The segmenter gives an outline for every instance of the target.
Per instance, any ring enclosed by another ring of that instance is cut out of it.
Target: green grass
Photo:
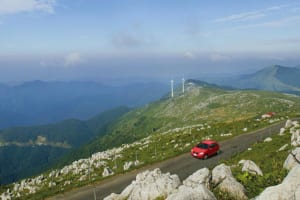
[[[286,150],[278,152],[278,149],[285,144],[290,144],[290,139],[291,135],[287,133],[281,137],[277,134],[274,135],[271,142],[258,142],[251,146],[252,150],[248,150],[238,154],[234,156],[230,159],[222,162],[230,166],[236,166],[240,160],[251,160],[255,162],[261,169],[263,173],[263,176],[259,176],[253,175],[247,172],[241,172],[241,166],[232,167],[232,172],[234,176],[241,184],[245,186],[247,193],[248,198],[253,198],[258,195],[267,187],[279,184],[287,174],[287,170],[283,169],[283,164],[289,153],[292,148],[290,145]]]
[[[116,159],[112,156],[112,161],[106,160],[108,166],[117,174],[124,173],[123,166],[125,162],[139,160],[141,164],[137,166],[133,166],[128,170],[131,170],[176,156],[190,151],[191,147],[203,139],[208,137],[220,141],[231,138],[246,133],[242,130],[246,127],[248,132],[271,125],[269,119],[257,121],[260,115],[270,111],[278,113],[275,118],[279,120],[285,120],[287,116],[292,117],[298,115],[295,111],[300,110],[300,102],[299,97],[289,96],[277,93],[257,91],[227,91],[216,88],[193,87],[183,96],[177,96],[173,99],[163,99],[141,108],[136,109],[126,114],[114,125],[107,127],[107,135],[97,138],[91,143],[77,151],[80,153],[73,152],[78,157],[84,152],[90,155],[95,152],[102,151],[109,148],[116,147],[138,141],[122,152],[122,157]],[[61,176],[53,181],[58,185],[50,189],[46,186],[40,190],[37,194],[26,196],[22,199],[42,198],[60,193],[84,185],[103,180],[102,175],[103,167],[93,169],[91,180],[79,181],[80,176],[72,175]],[[260,162],[265,162],[261,167],[263,171],[267,173],[275,168],[266,169],[267,165],[271,163],[272,167],[280,165],[278,159],[284,156],[284,152],[279,152],[275,159],[268,162],[266,158],[272,157],[273,152],[268,150],[275,150],[275,145],[263,151],[258,150],[256,155],[252,155],[258,148],[254,146],[252,151],[236,155],[233,159],[226,161],[228,164],[237,163],[239,158],[246,159],[253,156],[260,167]],[[270,175],[263,180],[256,181],[249,175],[239,174],[237,169],[232,172],[240,181],[245,183],[250,196],[256,195],[259,191],[254,184],[255,182],[259,183],[261,187],[268,184],[274,183],[280,179]],[[175,128],[185,127],[190,125],[199,125],[198,127],[176,130]],[[63,186],[66,180],[72,180],[72,185]],[[149,136],[150,142],[147,144],[141,139]],[[221,137],[222,132],[224,134],[231,133],[231,136]],[[266,153],[266,157],[259,157],[262,152]],[[280,176],[285,172],[277,171]],[[276,141],[275,138],[271,144]]]

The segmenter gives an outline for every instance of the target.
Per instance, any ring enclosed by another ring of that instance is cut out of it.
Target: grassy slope
[[[271,111],[283,116],[289,113],[293,106],[295,111],[299,108],[299,98],[272,92],[254,91],[222,90],[223,89],[207,86],[203,87],[192,84],[188,84],[187,91],[184,95],[178,94],[174,99],[166,98],[130,112],[121,118],[119,122],[108,130],[111,133],[104,137],[100,137],[85,148],[92,148],[96,151],[101,151],[111,147],[118,146],[124,143],[129,143],[149,135],[155,132],[161,132],[176,127],[180,127],[190,125],[197,123],[214,122],[232,122],[242,120],[259,116],[264,113]]]
[[[257,122],[256,119],[266,112],[272,111],[277,113],[277,118],[296,115],[300,107],[300,97],[270,92],[254,91],[222,90],[224,89],[209,86],[197,85],[194,81],[187,84],[187,92],[183,95],[177,90],[175,99],[165,98],[141,108],[136,109],[124,115],[116,124],[106,127],[108,134],[97,139],[83,148],[84,152],[92,153],[123,144],[132,142],[150,135],[151,142],[146,145],[143,141],[124,150],[120,159],[114,160],[107,160],[109,168],[113,168],[117,162],[118,166],[115,170],[116,173],[123,173],[123,164],[127,161],[134,161],[137,157],[144,164],[155,162],[180,154],[189,150],[194,143],[206,137],[212,137],[221,141],[220,133],[233,133],[231,137],[243,133],[242,130],[245,126],[250,131],[263,126],[267,126],[269,120]],[[60,192],[63,189],[67,190],[73,187],[89,183],[89,180],[77,182],[79,177],[71,176],[73,185],[64,187],[59,185],[71,177],[66,177],[61,181],[57,181],[58,189],[52,189],[52,194]],[[102,167],[93,169],[94,173],[92,181],[102,180],[101,175],[103,171],[103,165]],[[189,129],[182,129],[176,130],[177,127],[183,127],[196,124],[203,125]],[[33,195],[38,198],[49,195],[48,187],[45,193],[41,192],[40,195]],[[142,154],[136,155],[136,152],[141,148],[145,148]],[[78,158],[83,155],[80,151],[74,152]],[[179,148],[168,152],[176,143]],[[164,134],[165,130],[169,132]]]
[[[21,127],[6,129],[0,132],[0,141],[5,142],[21,143],[26,145],[21,146],[13,145],[0,147],[0,183],[5,184],[30,176],[43,172],[59,160],[62,156],[84,144],[90,142],[95,137],[99,135],[104,135],[106,132],[106,127],[118,120],[120,116],[129,111],[131,109],[124,107],[120,107],[100,114],[86,121],[77,120],[73,119],[50,125],[27,127]],[[56,143],[58,142],[66,144],[72,148],[64,148],[56,146],[29,144],[36,141],[39,136],[46,137],[48,142]],[[77,158],[74,154],[71,159],[70,162]]]

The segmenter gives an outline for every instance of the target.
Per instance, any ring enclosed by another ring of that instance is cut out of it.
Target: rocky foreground
[[[224,164],[220,164],[211,171],[209,169],[205,168],[200,169],[181,182],[177,174],[162,173],[160,169],[155,169],[152,171],[146,171],[137,175],[135,180],[129,185],[119,194],[112,193],[103,200],[122,200],[126,199],[131,200],[141,199],[150,200],[159,198],[169,200],[213,200],[217,199],[211,189],[217,189],[227,194],[234,199],[247,199],[245,187],[234,178],[231,171],[231,167]],[[291,134],[291,145],[295,147],[295,148],[286,159],[283,166],[284,168],[290,171],[281,184],[266,188],[260,195],[255,198],[257,200],[300,200],[300,147],[296,147],[300,146],[300,127],[298,122],[288,120],[284,128],[282,128],[279,134],[282,135],[289,131]],[[237,164],[242,165],[242,171],[246,171],[258,176],[263,176],[263,173],[259,167],[251,160],[242,160]],[[271,142],[273,138],[268,138],[263,142]],[[281,151],[288,145],[286,144],[277,151]]]

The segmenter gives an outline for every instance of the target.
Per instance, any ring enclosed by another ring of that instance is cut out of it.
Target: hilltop
[[[274,91],[285,92],[291,93],[300,94],[300,80],[299,82],[300,71],[299,67],[287,67],[279,65],[275,65],[268,67],[266,67],[252,74],[237,76],[239,77],[232,77],[225,79],[218,80],[214,80],[213,82],[221,84],[230,86],[241,89],[254,89]]]

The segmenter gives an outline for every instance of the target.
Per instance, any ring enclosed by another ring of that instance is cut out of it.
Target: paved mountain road
[[[62,199],[71,200],[92,200],[96,199],[98,200],[102,199],[112,193],[119,193],[128,185],[134,180],[137,174],[145,170],[149,169],[160,168],[162,172],[168,172],[179,175],[180,179],[183,180],[196,171],[201,168],[206,167],[211,167],[215,165],[222,159],[227,159],[236,153],[240,152],[247,149],[252,144],[265,138],[273,134],[279,133],[279,129],[284,126],[284,121],[265,128],[249,133],[240,135],[236,137],[220,142],[221,149],[222,153],[219,155],[210,158],[206,160],[195,159],[188,153],[183,154],[174,158],[169,159],[149,166],[144,167],[140,169],[129,172],[125,174],[121,174],[107,179],[94,185],[86,186],[55,196],[48,200]]]

